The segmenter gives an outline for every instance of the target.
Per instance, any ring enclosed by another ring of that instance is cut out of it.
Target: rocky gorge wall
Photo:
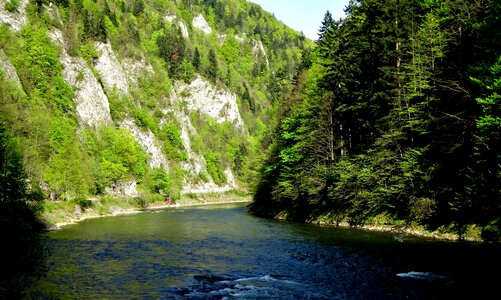
[[[109,42],[94,42],[93,45],[99,56],[90,63],[83,58],[68,54],[69,43],[60,29],[53,27],[47,33],[59,50],[59,59],[62,66],[64,79],[74,90],[74,100],[80,128],[97,128],[109,126],[121,127],[129,131],[147,155],[150,168],[162,168],[168,172],[170,163],[157,137],[152,131],[138,126],[131,115],[121,120],[114,120],[110,111],[109,93],[114,92],[132,99],[131,90],[137,88],[139,76],[147,73],[154,74],[154,69],[145,59],[119,58]],[[191,82],[175,81],[170,91],[162,96],[170,100],[171,105],[165,108],[165,112],[171,112],[175,117],[175,122],[180,125],[183,145],[189,158],[181,164],[185,175],[181,194],[194,193],[223,192],[238,188],[231,166],[225,166],[226,183],[218,186],[210,176],[204,181],[198,180],[200,173],[208,174],[206,161],[203,155],[194,151],[191,147],[191,138],[197,135],[197,130],[190,121],[189,113],[197,112],[212,117],[219,123],[230,122],[234,127],[236,132],[246,132],[246,128],[238,107],[236,95],[224,88],[217,87],[197,73]],[[25,10],[29,0],[20,0],[19,8],[12,12],[5,10],[3,3],[0,7],[0,22],[8,26],[12,31],[21,32],[23,27],[28,21]],[[128,180],[107,188],[108,193],[117,196],[134,196],[138,194],[136,180]],[[8,78],[19,83],[15,68],[5,53],[0,49],[0,63]],[[201,13],[193,18],[192,28],[211,35],[212,30]],[[176,22],[180,27],[184,38],[190,38],[188,28],[176,15],[169,15],[164,18],[171,22]],[[63,23],[58,13],[51,13],[54,22]],[[51,5],[44,8],[57,12]],[[141,108],[140,101],[136,101],[137,108]]]

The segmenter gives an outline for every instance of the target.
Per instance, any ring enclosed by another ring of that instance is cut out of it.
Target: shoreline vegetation
[[[359,226],[350,226],[348,222],[341,222],[337,224],[331,222],[319,221],[309,221],[305,223],[323,226],[349,228],[354,228],[366,231],[389,232],[395,234],[399,234],[403,236],[427,238],[428,239],[452,241],[473,242],[483,243],[484,242],[480,237],[473,235],[460,237],[458,234],[439,230],[431,231],[422,228],[418,226],[408,225],[390,225],[386,224],[382,225],[366,224]]]
[[[77,202],[53,203],[49,204],[58,207],[48,212],[43,212],[42,217],[46,225],[46,231],[52,231],[61,229],[68,225],[76,224],[85,220],[90,219],[141,213],[154,210],[200,206],[241,203],[252,203],[252,199],[249,195],[238,194],[234,192],[228,192],[222,194],[212,193],[193,195],[189,195],[176,202],[166,201],[158,201],[145,204],[137,202],[137,199],[115,198],[108,198],[94,199]],[[318,218],[305,221],[302,223],[328,227],[353,228],[365,231],[390,232],[391,233],[409,237],[418,237],[439,240],[474,242],[483,242],[476,230],[480,228],[471,227],[469,233],[461,237],[457,234],[449,231],[445,228],[441,228],[435,231],[431,231],[416,225],[402,223],[392,224],[385,224],[369,223],[357,226],[352,226],[346,221],[336,222],[322,218]],[[279,214],[271,219],[282,221],[289,221],[285,214]]]
[[[338,221],[323,215],[303,221],[295,221],[291,219],[286,211],[283,211],[274,216],[266,215],[261,215],[256,211],[251,208],[250,213],[257,216],[282,221],[309,224],[326,227],[350,228],[365,231],[369,231],[386,232],[399,235],[402,238],[409,237],[413,237],[436,240],[462,242],[482,243],[497,242],[499,241],[487,241],[481,238],[481,227],[474,225],[469,225],[461,236],[454,230],[454,225],[446,226],[442,226],[434,230],[430,230],[421,225],[406,222],[402,220],[386,220],[383,217],[370,220],[363,224],[351,225],[346,220]]]
[[[250,203],[252,200],[250,196],[237,191],[230,191],[221,194],[213,193],[201,194],[193,195],[189,194],[175,202],[169,200],[146,203],[136,198],[120,198],[106,197],[83,200],[51,202],[45,202],[42,217],[43,221],[46,225],[46,231],[59,230],[65,226],[78,223],[88,219],[133,214],[159,209],[176,208],[211,205],[238,203]]]

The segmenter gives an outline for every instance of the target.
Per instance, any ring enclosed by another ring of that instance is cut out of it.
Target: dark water
[[[331,228],[261,219],[248,214],[243,204],[153,211],[140,214],[89,220],[47,234],[47,241],[53,248],[49,273],[30,294],[32,298],[79,299],[489,299],[488,294],[499,295],[501,286],[500,275],[500,246],[434,241],[351,229]]]

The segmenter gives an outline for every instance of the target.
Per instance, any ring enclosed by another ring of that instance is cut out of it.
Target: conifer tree
[[[324,16],[324,18],[319,29],[318,36],[318,42],[321,42],[328,31],[333,27],[334,27],[335,23],[333,19],[332,15],[329,10],[327,10]]]
[[[196,47],[194,52],[193,59],[193,66],[194,66],[196,71],[198,72],[200,68],[200,55],[198,47]]]
[[[207,71],[207,75],[208,75],[210,79],[214,81],[217,77],[218,69],[218,64],[216,55],[214,50],[211,48],[209,52],[209,65]]]

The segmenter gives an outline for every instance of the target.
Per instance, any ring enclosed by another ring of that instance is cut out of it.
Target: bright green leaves
[[[110,182],[115,181],[133,178],[140,179],[144,174],[146,170],[145,169],[146,155],[134,138],[127,130],[121,128],[117,130],[107,127],[102,133],[103,150],[101,158],[101,165],[103,173]]]
[[[49,144],[53,150],[57,151],[62,148],[64,143],[69,140],[75,140],[75,135],[77,128],[77,124],[73,119],[63,118],[54,118],[51,120],[50,129]]]
[[[46,250],[40,241],[39,232],[43,228],[41,223],[38,219],[37,213],[39,208],[36,198],[30,197],[28,188],[36,189],[28,184],[26,174],[23,169],[22,154],[20,139],[15,136],[10,126],[3,119],[0,115],[0,227],[4,230],[2,256],[0,256],[0,266],[2,270],[0,274],[0,287],[2,298],[22,298],[29,286],[46,271],[45,260],[47,256]]]
[[[58,111],[68,113],[72,113],[74,109],[73,94],[73,90],[64,80],[62,76],[62,66],[60,62],[58,53],[51,40],[43,28],[36,28],[28,26],[23,29],[24,42],[21,49],[14,59],[21,81],[25,90],[32,101],[52,108]]]
[[[133,111],[133,115],[135,123],[140,127],[144,129],[149,129],[153,132],[156,132],[158,127],[154,119],[146,109],[140,108],[138,108]]]
[[[467,82],[466,70],[489,58],[477,57],[478,53],[491,53],[497,51],[476,46],[477,41],[493,42],[495,34],[476,30],[484,25],[494,29],[494,15],[485,18],[490,22],[483,23],[485,4],[466,1],[383,1],[367,0],[350,2],[345,20],[334,22],[328,12],[325,16],[316,49],[310,55],[309,74],[306,83],[298,76],[294,91],[284,103],[279,127],[276,131],[256,194],[256,205],[270,210],[269,215],[275,215],[285,210],[293,218],[314,219],[318,214],[335,216],[337,222],[343,219],[355,225],[384,216],[385,222],[395,218],[427,226],[455,222],[459,229],[467,222],[489,223],[499,212],[499,182],[499,143],[501,99],[501,60],[490,69],[490,74],[477,81],[484,91],[481,97],[475,95],[478,91]],[[488,0],[487,8],[497,6]]]
[[[486,131],[497,132],[498,136],[501,131],[501,55],[496,62],[490,69],[490,73],[484,82],[477,81],[486,91],[485,97],[475,99],[482,109],[482,113],[477,120],[477,127],[482,131]]]
[[[303,136],[301,125],[301,116],[299,112],[293,112],[290,116],[282,121],[282,138],[284,142],[284,145],[279,155],[281,161],[284,166],[288,166],[290,167],[297,166],[303,158],[301,143],[300,143]]]
[[[13,13],[14,12],[18,9],[19,5],[19,1],[17,0],[10,0],[9,2],[5,3],[5,4],[4,8],[9,12]]]
[[[1,120],[0,123],[0,203],[7,203],[24,199],[26,195],[26,186],[25,175],[22,164],[22,155],[19,140],[13,136],[11,128]]]
[[[157,193],[166,196],[170,195],[170,191],[172,183],[170,178],[165,169],[161,168],[155,168],[150,172],[151,182],[150,184],[152,192]]]
[[[79,141],[72,139],[67,139],[59,145],[58,151],[51,156],[44,176],[52,190],[59,199],[66,200],[74,199],[91,193],[93,180],[92,175],[92,170],[90,167],[90,160],[83,146]]]
[[[95,132],[89,130],[85,131],[85,137],[86,147],[90,157],[92,158],[93,166],[92,170],[96,186],[96,192],[103,192],[104,188],[115,182],[125,180],[135,180],[140,181],[145,174],[148,168],[147,163],[147,156],[130,132],[122,128],[117,129],[112,127],[107,127]]]
[[[224,171],[222,158],[220,153],[215,152],[211,151],[207,151],[204,155],[204,156],[206,163],[207,171],[213,180],[217,185],[221,186],[227,183],[227,179],[226,175]]]
[[[90,167],[90,160],[82,143],[76,138],[77,124],[75,120],[64,117],[53,117],[50,122],[49,133],[50,156],[44,174],[44,178],[47,182],[58,199],[72,199],[89,194],[92,190],[92,171]]]
[[[232,64],[238,61],[239,55],[240,46],[240,42],[236,40],[234,36],[230,36],[225,39],[225,40],[221,48],[221,51],[228,64]]]
[[[188,158],[187,153],[184,147],[183,141],[181,137],[181,130],[179,127],[179,125],[171,121],[164,123],[160,129],[158,137],[164,141],[163,146],[164,152],[170,160],[179,161],[186,161]]]

